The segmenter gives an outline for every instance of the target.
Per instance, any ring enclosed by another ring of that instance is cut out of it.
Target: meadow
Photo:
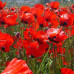
[[[33,6],[32,7],[28,6],[14,7],[6,7],[6,2],[2,3],[4,2],[0,1],[0,73],[3,74],[74,74],[74,4],[71,4],[66,6],[60,5],[60,3],[56,1],[54,2],[46,3],[45,5],[41,4],[36,4]]]

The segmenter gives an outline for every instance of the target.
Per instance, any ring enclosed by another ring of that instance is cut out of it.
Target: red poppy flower
[[[66,14],[69,12],[68,7],[64,7],[60,9],[59,12],[59,16]]]
[[[49,47],[50,46],[46,43],[48,42],[44,42],[41,44],[39,44],[38,51],[39,49],[39,54],[38,55],[42,56],[44,53],[48,51]]]
[[[39,45],[37,41],[33,42],[30,42],[27,49],[26,48],[26,53],[29,58],[30,56],[33,57],[37,57],[38,53],[38,45]]]
[[[26,13],[31,11],[31,8],[28,6],[22,6],[20,9],[20,10],[25,12]]]
[[[57,43],[53,43],[53,46],[57,46],[57,48],[62,47],[62,42],[58,43],[57,45]],[[52,43],[51,41],[50,43]],[[63,43],[64,43],[64,42],[63,41]]]
[[[71,27],[72,29],[71,33],[72,32],[71,34],[74,35],[74,25]]]
[[[58,9],[60,4],[58,4],[60,3],[56,1],[54,2],[50,2],[50,7],[53,9]]]
[[[49,47],[47,43],[46,42],[41,44],[40,44],[36,41],[32,42],[30,42],[27,49],[26,48],[26,53],[28,57],[30,56],[36,58],[36,57],[40,57],[47,51],[45,50],[49,48]]]
[[[3,3],[4,2],[0,1],[0,9],[4,9],[2,8],[5,7],[6,3],[5,1],[3,5]]]
[[[59,9],[55,10],[54,11],[58,16],[59,12]]]
[[[20,59],[19,61],[17,58],[14,58],[5,69],[1,74],[33,74],[33,73],[29,68],[24,60]]]
[[[64,59],[63,61],[63,65],[67,65],[65,66],[69,65],[69,62],[66,62]]]
[[[7,14],[4,18],[5,22],[8,26],[13,26],[17,24],[16,19],[17,21],[17,14],[13,13],[11,13]]]
[[[57,52],[61,54],[65,54],[65,48],[63,48],[59,46],[57,46]]]
[[[0,13],[0,24],[5,24],[4,19],[2,13]]]
[[[62,10],[60,10],[59,15],[60,16],[66,14],[67,14],[67,12]]]
[[[11,61],[7,61],[5,64],[5,66],[8,66],[10,62]]]
[[[39,25],[37,21],[36,20],[33,24],[33,29],[34,27],[35,31],[38,29],[39,29]]]
[[[46,12],[45,13],[45,20],[49,22],[52,20],[57,19],[57,17],[55,13],[48,11]]]
[[[13,40],[11,36],[10,35],[6,33],[1,33],[0,31],[0,50],[5,51],[3,52],[7,52],[11,49],[8,48],[13,44]]]
[[[44,11],[44,6],[41,4],[35,4],[34,7],[40,9]]]
[[[72,25],[70,29],[66,28],[65,29],[66,34],[67,32],[67,35],[71,36],[74,35],[74,25]]]
[[[72,10],[74,10],[74,3],[71,7]]]
[[[22,38],[18,35],[15,36],[13,36],[14,43],[15,42],[16,42],[20,39]]]
[[[24,33],[24,39],[29,40],[29,37],[32,41],[33,38],[32,37],[35,32],[35,31],[31,26],[30,28],[26,28],[26,31],[22,32]]]
[[[7,15],[7,11],[1,10],[0,17],[0,23],[3,25],[5,25],[5,19],[4,19]]]
[[[21,21],[24,23],[29,24],[35,21],[33,20],[35,19],[33,15],[30,13],[22,13],[21,17]]]
[[[38,58],[36,61],[39,62],[43,61],[42,60]]]
[[[58,20],[51,20],[50,23],[49,27],[53,28],[57,28],[59,25],[59,24]]]
[[[20,51],[23,47],[24,49],[28,47],[28,41],[26,40],[21,40],[17,41],[17,43],[12,47],[19,49]]]
[[[50,11],[49,7],[45,7],[44,12],[44,14],[49,11]]]
[[[61,70],[61,74],[74,74],[74,71],[71,70],[73,69],[63,68]]]
[[[68,7],[63,7],[62,6],[61,11],[66,11],[64,12],[68,13]]]
[[[37,40],[39,43],[43,43],[44,41],[45,39],[46,41],[46,36],[44,31],[35,31],[37,32],[33,33],[33,39]]]
[[[11,46],[12,45],[14,41],[13,42],[12,36],[8,35],[10,34],[0,32],[0,41],[3,41],[1,40],[6,41],[7,40],[9,45]]]
[[[24,33],[24,39],[28,40],[29,37],[31,37],[30,32],[31,32],[30,29],[26,28],[26,31],[22,32]]]
[[[9,25],[4,25],[4,28],[7,28],[8,26]]]
[[[70,14],[73,19],[73,25],[74,23],[74,13],[72,13]]]
[[[52,50],[50,47],[49,54],[53,53],[55,58],[56,56],[57,58],[57,54],[62,55],[66,54],[65,53],[65,48],[62,48],[62,42],[58,43],[56,43],[52,42],[54,43],[50,42],[51,43],[53,44]],[[56,45],[56,49],[55,47]],[[53,57],[53,56],[52,55],[52,57]]]
[[[69,14],[64,14],[60,16],[60,25],[63,26],[67,27],[73,24],[73,19],[71,15]]]
[[[19,55],[20,54],[18,49],[16,52],[16,55]]]
[[[35,16],[33,17],[38,18],[36,17],[42,15],[44,11],[38,8],[33,7],[32,9],[31,7],[31,13]]]
[[[69,13],[73,13],[74,9],[74,4],[70,6],[69,7],[68,13],[69,11]]]
[[[13,11],[16,9],[13,7],[9,8]]]
[[[48,6],[51,4],[47,3],[44,5]]]
[[[46,25],[46,21],[44,17],[45,16],[38,16],[37,19],[37,21],[39,25],[39,27],[45,27]]]
[[[53,28],[49,28],[47,31],[47,35],[49,40],[54,42],[57,43],[61,42],[66,39],[69,37],[64,33],[65,32],[60,29],[62,28],[55,28],[57,29]]]

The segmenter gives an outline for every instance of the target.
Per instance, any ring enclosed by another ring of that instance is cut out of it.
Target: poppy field
[[[6,2],[4,2],[0,1],[0,74],[74,74],[74,4],[70,5],[72,6],[61,7],[59,2],[55,1],[55,2],[46,3],[45,5],[40,4],[36,4],[32,7],[28,6],[14,7],[9,7],[11,8],[6,7]]]

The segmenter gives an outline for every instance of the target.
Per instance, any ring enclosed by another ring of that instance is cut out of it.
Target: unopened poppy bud
[[[20,35],[18,31],[16,34],[17,39],[18,37],[19,39],[19,35]]]

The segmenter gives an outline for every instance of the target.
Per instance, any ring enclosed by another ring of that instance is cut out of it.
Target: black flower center
[[[2,49],[3,52],[5,49],[5,47],[0,48]]]
[[[46,51],[48,51],[48,48],[46,48]]]
[[[43,24],[40,24],[39,27],[43,27]]]
[[[54,40],[56,37],[55,35],[53,38],[48,37],[49,40],[56,43],[60,43]]]
[[[42,43],[39,39],[38,37],[37,40],[41,45]]]
[[[37,15],[34,15],[35,18],[37,18]]]
[[[52,41],[54,40],[49,37],[47,38],[51,41]]]
[[[23,23],[28,24],[28,22],[26,21]]]
[[[34,58],[34,55],[31,55],[31,58]]]
[[[23,13],[28,13],[26,11]]]
[[[6,24],[3,22],[1,22],[1,24]]]
[[[64,22],[63,25],[67,25],[67,22]]]

